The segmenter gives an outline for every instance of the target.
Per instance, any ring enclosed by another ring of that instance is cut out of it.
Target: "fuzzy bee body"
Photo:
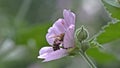
[[[64,36],[64,32],[63,34],[61,34],[55,37],[55,40],[53,46],[53,50],[55,51],[60,49],[60,44],[62,44]]]

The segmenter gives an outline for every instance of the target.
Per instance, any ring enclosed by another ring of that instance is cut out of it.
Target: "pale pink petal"
[[[54,47],[44,47],[40,49],[38,58],[44,58],[42,59],[46,58],[46,56],[50,53],[54,51],[53,48]]]
[[[70,24],[75,24],[75,14],[69,10],[64,9],[63,14],[66,24],[69,28]]]
[[[48,33],[46,35],[46,39],[50,45],[54,45],[53,44],[55,40],[55,36],[59,35],[63,33],[65,33],[65,27],[63,19],[58,19],[54,24],[53,26],[48,29]]]
[[[57,29],[56,28],[58,27],[55,26],[53,26],[48,29],[48,33],[53,33],[55,35],[59,35],[60,31]]]
[[[61,50],[57,50],[46,55],[45,60],[42,62],[48,62],[49,61],[58,59],[63,57],[67,55],[68,55],[68,53],[66,49],[59,49]]]
[[[47,34],[46,33],[46,38],[47,42],[51,45],[53,45],[53,44],[55,40],[55,36],[59,35],[60,33],[61,32],[57,29],[56,28],[58,27],[53,26],[55,27],[50,27]]]
[[[64,19],[58,19],[53,25],[53,26],[48,29],[48,33],[51,32],[52,32],[56,35],[58,35],[65,32],[66,28],[65,30]]]
[[[64,20],[63,19],[59,19],[53,24],[53,28],[54,26],[56,30],[59,31],[58,34],[64,33],[66,29],[65,28]]]
[[[53,45],[55,39],[54,36],[57,36],[53,33],[55,32],[50,32],[46,34],[46,38],[47,42],[51,45]]]
[[[68,55],[68,53],[66,49],[62,49],[62,48],[59,50],[53,51],[53,48],[51,47],[44,47],[40,49],[38,58],[44,59],[43,63],[44,62],[45,62],[58,59],[63,57],[67,55]]]
[[[44,47],[40,49],[39,54],[41,55],[45,53],[48,53],[53,51],[53,47]]]
[[[67,30],[65,34],[63,42],[64,44],[63,43],[64,47],[65,48],[74,47],[74,29],[75,29],[74,25],[71,24]]]

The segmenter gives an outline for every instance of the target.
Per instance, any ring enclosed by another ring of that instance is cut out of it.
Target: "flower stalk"
[[[89,41],[87,41],[87,39],[89,35],[88,31],[86,31],[88,30],[83,27],[85,26],[81,26],[81,28],[78,28],[75,33],[75,37],[77,45],[75,46],[79,46],[79,52],[83,59],[87,62],[90,67],[91,68],[97,68],[95,65],[87,55],[86,52],[90,47]],[[78,43],[79,43],[79,44],[78,45]]]
[[[80,52],[79,52],[82,57],[88,64],[91,68],[97,68],[95,65],[87,55],[86,52],[84,52],[80,50]]]

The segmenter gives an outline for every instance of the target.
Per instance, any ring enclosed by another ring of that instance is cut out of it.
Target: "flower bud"
[[[89,50],[90,46],[89,42],[82,42],[81,45],[81,49],[84,53],[88,48]]]
[[[79,42],[81,42],[88,38],[88,33],[86,29],[85,30],[84,26],[81,26],[81,28],[78,28],[76,31],[76,38],[77,38]]]

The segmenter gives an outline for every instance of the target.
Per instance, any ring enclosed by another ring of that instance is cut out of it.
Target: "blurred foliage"
[[[47,22],[47,20],[50,20],[51,16],[53,13],[54,11],[55,13],[55,7],[53,6],[57,3],[56,2],[55,0],[49,0],[51,1],[45,0],[0,0],[0,11],[1,13],[5,13],[8,17],[16,17],[19,12],[20,10],[21,12],[22,5],[23,7],[23,4],[25,9],[22,9],[22,11],[26,10],[27,8],[27,14],[26,12],[24,20],[27,20],[29,23],[34,24],[32,23],[37,23],[42,22],[40,23]],[[26,1],[26,4],[24,6],[24,4]],[[29,5],[27,2],[30,2]],[[27,6],[29,7],[26,7]]]
[[[23,0],[0,0],[0,11],[1,11],[5,13],[10,16],[15,16],[18,11],[20,7],[20,5],[21,5]]]
[[[48,29],[51,25],[51,23],[47,23],[49,24],[45,23],[45,24],[42,24],[38,25],[40,24],[36,25],[30,27],[24,28],[19,29],[16,33],[17,33],[16,36],[17,37],[13,40],[16,41],[16,44],[23,44],[27,45],[28,44],[28,40],[31,39],[35,40],[35,42],[38,47],[47,46],[48,44],[46,41],[45,35],[46,35]],[[23,40],[23,38],[24,38],[24,39]]]

